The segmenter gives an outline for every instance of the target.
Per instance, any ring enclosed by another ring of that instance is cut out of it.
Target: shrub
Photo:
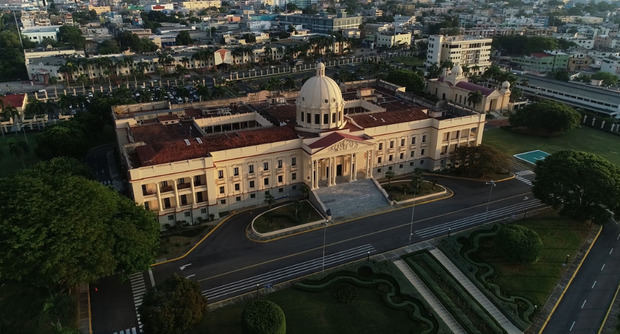
[[[254,300],[246,305],[242,314],[242,322],[243,332],[246,334],[286,334],[286,324],[285,315],[282,309],[276,304],[267,300]]]
[[[542,248],[543,243],[538,234],[534,231],[524,226],[512,224],[502,226],[496,237],[496,243],[504,255],[507,260],[515,262],[526,263],[533,263],[538,257]]]
[[[350,304],[357,296],[357,289],[353,285],[345,283],[340,283],[334,287],[332,291],[332,295],[337,302],[344,304]]]

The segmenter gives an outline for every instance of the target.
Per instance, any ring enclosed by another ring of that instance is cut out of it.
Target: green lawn
[[[23,134],[15,134],[0,136],[0,177],[9,176],[21,169],[32,166],[34,164],[39,161],[35,153],[36,141],[36,134],[31,133],[27,133],[25,138]],[[25,152],[20,155],[16,155],[12,154],[9,148],[11,142],[20,143],[24,143]]]
[[[352,302],[347,304],[338,302],[334,296],[334,291],[340,283],[336,283],[319,292],[302,290],[294,287],[287,288],[270,294],[265,297],[279,305],[285,313],[287,333],[304,334],[350,334],[401,333],[405,334],[421,332],[425,325],[414,320],[406,309],[389,307],[385,300],[385,291],[372,287],[356,287],[357,294]],[[241,334],[241,315],[246,302],[242,301],[210,311],[193,333],[216,333]],[[399,283],[401,293],[420,299],[419,295],[392,263],[388,262],[372,263],[372,266],[381,273],[389,275]],[[444,325],[440,323],[436,333],[448,333]],[[353,270],[358,266],[366,264],[365,262],[345,267]]]
[[[254,223],[255,230],[260,233],[264,233],[299,225],[323,219],[308,200],[303,201],[290,203],[265,213],[257,218]]]
[[[487,144],[493,146],[506,153],[511,155],[528,151],[539,149],[549,153],[553,153],[562,150],[576,150],[589,152],[601,155],[617,165],[620,165],[620,137],[612,134],[586,127],[582,127],[571,131],[566,134],[556,137],[545,138],[514,133],[505,129],[497,128],[485,130],[483,138],[483,144]]]
[[[543,305],[549,295],[566,269],[564,264],[567,254],[572,259],[584,242],[589,230],[585,224],[561,217],[550,216],[523,220],[519,224],[526,226],[539,234],[543,242],[543,248],[539,259],[536,263],[519,265],[506,262],[497,250],[492,237],[481,239],[479,250],[472,254],[472,258],[476,261],[488,263],[494,267],[496,272],[491,281],[500,286],[503,294],[507,296],[515,295],[525,297],[538,306]]]
[[[392,181],[392,183],[387,183],[381,184],[388,194],[390,199],[396,201],[400,201],[408,199],[413,198],[413,187],[410,181],[402,182]],[[428,181],[423,181],[418,192],[415,197],[423,196],[443,191],[443,188]]]
[[[400,56],[392,58],[393,61],[403,63],[404,65],[413,66],[419,66],[423,65],[424,61],[424,59],[412,56]]]

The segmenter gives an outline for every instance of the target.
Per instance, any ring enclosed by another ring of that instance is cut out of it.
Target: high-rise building
[[[483,73],[491,64],[490,59],[492,39],[467,36],[455,36],[433,35],[428,38],[427,58],[426,63],[427,68],[433,65],[440,66],[442,62],[450,62],[454,65],[459,65],[462,67],[468,67],[470,73]]]

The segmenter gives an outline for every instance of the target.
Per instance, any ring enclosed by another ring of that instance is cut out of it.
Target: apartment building
[[[425,64],[427,68],[433,65],[440,66],[441,62],[450,61],[453,65],[468,66],[472,74],[483,73],[491,64],[490,58],[492,39],[461,35],[457,36],[431,35],[428,39],[427,59]]]
[[[412,172],[416,167],[432,170],[450,166],[450,156],[457,146],[468,145],[473,146],[481,143],[486,115],[473,112],[456,116],[430,111],[409,101],[401,94],[405,88],[381,81],[370,80],[339,85],[326,75],[324,64],[318,64],[316,75],[306,81],[300,91],[276,95],[264,91],[239,98],[202,102],[189,105],[170,105],[164,102],[113,107],[119,149],[128,170],[128,180],[134,201],[157,214],[162,226],[179,222],[195,223],[198,219],[216,218],[236,209],[254,205],[263,205],[267,192],[276,199],[297,196],[305,185],[311,190],[365,178],[384,177],[389,170],[397,174]]]
[[[297,25],[301,25],[305,28],[317,33],[329,33],[349,29],[357,29],[362,22],[362,16],[353,16],[349,17],[343,12],[336,15],[303,15],[298,14],[288,15],[279,15],[278,19],[282,24]]]

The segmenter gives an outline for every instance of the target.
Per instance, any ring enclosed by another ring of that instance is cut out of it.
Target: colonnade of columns
[[[357,175],[358,167],[356,164],[357,160],[357,153],[349,153],[349,154],[333,156],[334,157],[316,158],[311,160],[310,182],[312,190],[319,187],[321,182],[326,182],[327,186],[331,186],[337,184],[337,177],[345,177],[350,182],[357,180]],[[365,175],[368,178],[372,176],[372,170],[371,151],[367,151],[365,155],[366,163]],[[342,175],[337,175],[338,165],[340,165],[342,169]]]

